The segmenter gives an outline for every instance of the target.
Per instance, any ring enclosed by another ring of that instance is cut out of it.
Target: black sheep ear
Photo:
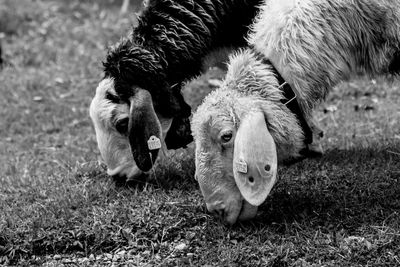
[[[128,137],[134,159],[139,169],[145,172],[149,171],[153,166],[158,154],[161,145],[160,141],[162,137],[162,131],[160,123],[153,107],[152,97],[148,91],[143,89],[137,88],[135,91],[134,95],[130,100],[130,107],[128,129]],[[152,142],[156,142],[156,145],[151,145]]]

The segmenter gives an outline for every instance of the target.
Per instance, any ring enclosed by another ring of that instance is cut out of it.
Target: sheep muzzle
[[[258,207],[250,204],[243,198],[235,182],[232,171],[228,170],[232,168],[226,168],[225,159],[215,151],[205,152],[197,151],[196,156],[196,172],[195,177],[198,182],[208,210],[212,214],[220,219],[225,223],[231,225],[237,222],[251,219],[255,217],[257,213]],[[232,158],[228,161],[232,162]]]

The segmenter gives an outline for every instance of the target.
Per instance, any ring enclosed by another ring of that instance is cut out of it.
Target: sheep
[[[168,150],[184,147],[192,141],[189,118],[191,109],[181,94],[182,83],[200,74],[203,68],[202,63],[211,54],[225,48],[233,49],[244,46],[246,33],[251,22],[254,18],[261,0],[156,0],[148,0],[143,12],[138,19],[138,24],[129,36],[113,46],[108,52],[104,65],[104,78],[99,84],[90,106],[90,116],[94,125],[98,145],[101,155],[107,166],[108,175],[133,179],[150,170],[155,161],[164,140]],[[151,141],[152,149],[148,149]]]
[[[251,219],[256,215],[258,206],[263,203],[269,194],[276,180],[278,163],[291,159],[301,157],[307,146],[307,130],[315,125],[312,120],[312,111],[326,96],[331,88],[340,82],[361,71],[367,75],[396,74],[400,73],[400,1],[390,0],[304,0],[300,1],[288,0],[267,0],[256,19],[248,38],[249,47],[239,52],[230,58],[227,74],[220,88],[208,95],[192,117],[192,129],[196,146],[195,153],[196,171],[195,175],[209,211],[223,218],[226,223],[232,224],[239,220]]]

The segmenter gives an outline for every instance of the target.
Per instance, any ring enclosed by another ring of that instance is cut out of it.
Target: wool
[[[342,81],[350,78],[352,73],[364,73],[368,75],[399,73],[400,29],[400,2],[395,0],[384,0],[380,1],[370,0],[306,0],[302,1],[286,0],[267,0],[253,26],[248,42],[268,58],[297,93],[298,100],[305,113],[309,115],[313,108],[324,100],[330,89]]]
[[[115,81],[116,92],[121,99],[128,99],[132,94],[131,86],[135,85],[150,91],[157,112],[166,117],[174,117],[178,116],[189,117],[191,113],[190,108],[186,103],[180,93],[183,83],[201,73],[203,57],[220,47],[237,47],[245,45],[244,37],[252,20],[255,16],[260,0],[220,0],[216,1],[204,0],[197,1],[191,0],[176,1],[168,0],[152,0],[147,3],[147,7],[139,17],[138,25],[132,31],[129,37],[122,40],[110,49],[104,63],[105,77],[112,77]]]
[[[300,150],[305,149],[304,136],[301,127],[296,116],[279,100],[284,99],[282,92],[278,87],[278,81],[272,70],[271,66],[263,63],[251,50],[245,49],[231,56],[227,74],[220,88],[215,90],[205,97],[202,103],[193,115],[192,122],[193,135],[196,142],[196,149],[204,150],[210,149],[213,144],[210,144],[211,134],[210,128],[221,130],[223,122],[228,122],[231,126],[237,130],[243,117],[247,114],[258,109],[262,109],[266,117],[266,121],[270,132],[276,143],[278,151],[278,158],[281,162],[285,162],[300,157]]]

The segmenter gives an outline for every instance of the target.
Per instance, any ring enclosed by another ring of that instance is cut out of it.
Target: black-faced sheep
[[[104,63],[104,78],[97,88],[96,93],[90,107],[90,114],[95,127],[98,145],[102,156],[107,165],[109,174],[123,176],[130,178],[150,170],[158,154],[161,140],[165,140],[167,147],[173,149],[183,147],[192,141],[189,118],[191,111],[190,107],[184,100],[181,94],[182,83],[201,73],[203,60],[211,53],[224,47],[237,48],[246,43],[244,38],[251,22],[255,17],[259,0],[149,0],[146,8],[139,18],[139,22],[130,36],[111,48]],[[152,151],[147,145],[150,138],[154,141]]]
[[[192,126],[196,147],[196,176],[209,210],[218,214],[228,223],[232,224],[238,220],[251,218],[256,215],[257,207],[264,202],[276,180],[278,162],[301,155],[302,150],[306,148],[305,141],[304,120],[309,126],[311,113],[316,104],[323,100],[331,88],[355,72],[363,72],[370,75],[392,73],[398,73],[400,69],[400,1],[392,0],[301,0],[267,0],[254,25],[253,30],[249,37],[249,48],[238,53],[230,59],[227,75],[222,87],[208,95],[193,117]],[[293,103],[297,103],[297,110],[293,107]],[[292,89],[294,98],[289,97]]]

